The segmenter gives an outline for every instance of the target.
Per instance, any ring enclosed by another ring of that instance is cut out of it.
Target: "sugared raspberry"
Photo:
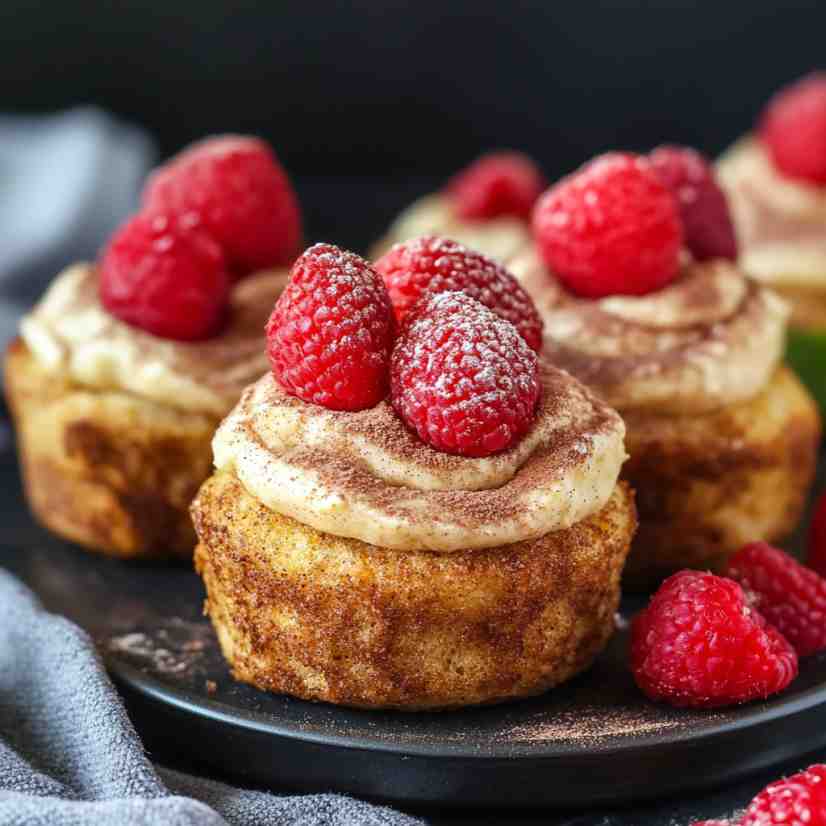
[[[797,674],[797,655],[789,642],[750,605],[741,587],[730,579],[696,571],[683,571],[669,577],[654,595],[648,607],[637,616],[632,625],[631,666],[637,684],[648,697],[677,706],[709,708],[736,704],[768,696],[785,688]]]
[[[526,155],[511,150],[485,154],[456,174],[448,183],[446,189],[458,217],[470,220],[485,220],[505,216],[513,216],[528,221],[534,204],[548,183],[536,164]]]
[[[210,237],[198,229],[186,228],[168,216],[137,214],[119,228],[103,250],[98,267],[100,300],[107,311],[122,321],[161,337],[180,340],[195,340],[207,338],[218,332],[224,319],[229,299],[230,283],[221,249]]]
[[[808,566],[822,576],[826,576],[826,494],[822,494],[817,500],[810,528],[807,561]]]
[[[691,148],[675,146],[661,146],[653,151],[648,158],[660,179],[676,197],[683,225],[685,243],[696,260],[701,261],[716,258],[737,259],[736,237],[727,199],[717,181],[712,167],[703,155]]]
[[[391,400],[398,414],[426,443],[444,452],[477,457],[485,456],[504,450],[516,442],[530,427],[535,415],[540,388],[537,356],[510,322],[504,320],[463,292],[444,292],[425,296],[409,317],[394,348],[391,363]]]
[[[516,280],[504,267],[482,254],[469,249],[454,241],[431,236],[426,236],[396,245],[375,263],[375,269],[384,277],[397,317],[400,321],[425,292],[462,291],[479,301],[498,315],[514,324],[532,349],[539,351],[542,345],[542,321],[531,298]]]
[[[381,278],[363,258],[328,244],[316,244],[305,251],[294,263],[287,286],[277,302],[267,325],[268,350],[273,372],[280,385],[289,393],[305,401],[336,410],[354,411],[372,407],[387,396],[389,361],[395,327],[392,306]]]
[[[799,656],[806,656],[826,648],[826,581],[814,571],[802,565],[786,553],[763,542],[747,544],[729,559],[725,574],[739,583],[750,598],[750,603],[758,609],[765,619],[777,628],[794,647]]]
[[[675,278],[679,271],[683,231],[675,200],[645,158],[626,153],[611,153],[597,158],[549,189],[538,202],[533,215],[534,237],[545,263],[570,290],[580,295],[595,298],[615,294],[641,295],[663,287]]]
[[[287,175],[266,143],[255,138],[238,136],[221,136],[198,142],[155,171],[148,180],[143,195],[143,207],[149,211],[164,211],[201,226],[222,246],[233,276],[237,278],[256,270],[291,264],[301,244],[302,229],[299,205]]]
[[[759,135],[775,165],[780,172],[790,177],[818,185],[826,185],[826,72],[818,72],[807,76],[783,89],[772,98],[764,111],[759,128]]]
[[[804,771],[770,784],[754,798],[739,821],[738,826],[826,826],[826,765],[817,763]]]

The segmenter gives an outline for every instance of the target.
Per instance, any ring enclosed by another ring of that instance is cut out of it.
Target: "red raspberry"
[[[767,623],[756,609],[751,608],[741,587],[730,579],[696,571],[681,571],[664,581],[646,609],[637,616],[632,625],[631,666],[637,684],[648,697],[677,706],[709,708],[735,704],[766,697],[785,688],[797,674],[797,657],[793,648],[778,631]]]
[[[209,236],[197,229],[185,228],[165,215],[138,214],[130,219],[117,230],[102,253],[99,268],[99,293],[101,302],[107,311],[122,321],[161,337],[180,340],[204,339],[217,333],[225,317],[229,299],[230,283],[221,249]]]
[[[469,249],[454,241],[431,236],[426,236],[396,245],[375,263],[375,268],[383,277],[398,319],[402,320],[406,314],[425,292],[462,291],[479,301],[498,315],[514,324],[532,349],[539,351],[542,345],[542,321],[531,298],[516,280],[504,267],[482,254]]]
[[[389,358],[395,327],[392,307],[382,280],[363,258],[328,244],[316,244],[305,251],[294,263],[287,286],[277,302],[267,325],[268,350],[273,372],[280,385],[289,393],[305,401],[336,410],[356,411],[374,406],[387,395]]]
[[[665,286],[678,275],[683,231],[675,201],[646,159],[628,153],[611,153],[595,159],[573,174],[563,179],[544,194],[534,210],[533,227],[538,248],[546,264],[569,289],[578,294],[594,298],[615,294],[642,295]]]
[[[826,764],[816,764],[797,774],[770,784],[753,799],[739,822],[738,826],[826,826]]]
[[[514,216],[528,221],[535,203],[547,185],[545,178],[537,166],[527,155],[510,150],[485,154],[456,174],[448,183],[446,189],[458,217],[469,220],[485,220],[505,216]]]
[[[780,172],[790,177],[818,185],[826,185],[826,72],[818,72],[804,77],[777,93],[770,101],[763,113],[759,127],[759,135],[775,165]]]
[[[826,494],[822,494],[817,500],[810,528],[807,565],[822,576],[826,576]]]
[[[477,457],[485,456],[504,450],[513,444],[531,427],[540,393],[540,384],[537,357],[513,325],[499,317],[473,298],[461,292],[445,292],[426,296],[408,319],[392,354],[391,367],[391,400],[398,414],[426,443],[444,452]]]
[[[297,256],[302,234],[300,210],[288,177],[270,149],[263,141],[250,137],[220,136],[197,143],[154,172],[147,182],[143,195],[144,209],[168,212],[200,225],[221,244],[235,278],[259,269],[288,265]]]
[[[703,155],[691,148],[674,146],[660,146],[649,155],[649,160],[660,179],[676,198],[684,229],[685,243],[696,260],[701,261],[716,258],[737,259],[737,246],[734,228],[726,197],[717,181],[712,167]]]
[[[763,542],[747,544],[729,559],[725,575],[738,582],[750,598],[751,604],[788,639],[800,656],[806,656],[826,648],[826,580],[785,553]]]

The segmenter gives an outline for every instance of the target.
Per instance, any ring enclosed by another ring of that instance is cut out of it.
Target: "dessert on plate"
[[[76,263],[61,273],[21,323],[20,336],[11,343],[5,358],[5,389],[16,426],[19,451],[28,499],[37,517],[54,532],[91,549],[119,557],[190,556],[195,537],[187,507],[211,468],[210,441],[219,422],[237,401],[243,388],[267,368],[261,345],[269,308],[284,286],[301,237],[300,213],[289,181],[268,147],[256,139],[226,136],[199,143],[156,172],[145,189],[143,209],[117,231],[96,263]]]
[[[382,278],[365,260],[332,246],[318,244],[297,260],[267,327],[272,370],[250,386],[214,436],[215,472],[203,485],[191,509],[199,541],[194,559],[208,591],[206,607],[235,678],[266,690],[350,706],[418,710],[497,702],[542,692],[587,667],[613,632],[621,571],[635,525],[633,498],[628,486],[617,481],[624,455],[622,419],[571,376],[539,359],[519,332],[535,326],[531,307],[504,297],[485,306],[453,282],[451,291],[426,290],[398,323]],[[487,278],[499,278],[491,261]]]
[[[740,263],[747,272],[774,289],[787,300],[792,310],[788,357],[817,397],[822,406],[826,408],[826,347],[826,72],[806,76],[782,90],[771,99],[754,131],[737,141],[718,161],[718,172],[731,204],[741,250]]]
[[[535,163],[526,154],[510,151],[499,151],[483,155],[453,177],[441,191],[423,196],[405,209],[395,220],[385,235],[371,248],[371,257],[377,259],[396,243],[431,234],[453,239],[503,262],[530,242],[529,220],[534,203],[546,186],[545,178]]]
[[[571,372],[623,415],[629,459],[622,474],[635,490],[641,523],[626,567],[625,582],[632,586],[646,586],[683,567],[718,568],[741,544],[758,539],[775,541],[790,533],[798,521],[814,471],[821,426],[816,405],[783,359],[788,310],[784,302],[766,287],[746,276],[734,261],[736,250],[724,198],[707,163],[696,151],[665,146],[647,157],[616,153],[600,157],[551,188],[538,202],[534,215],[535,246],[511,260],[507,265],[534,299],[544,322],[545,355],[552,363]]]

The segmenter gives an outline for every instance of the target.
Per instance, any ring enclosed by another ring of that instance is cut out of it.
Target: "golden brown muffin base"
[[[811,332],[826,332],[826,290],[822,286],[809,288],[801,286],[797,287],[785,285],[771,285],[772,289],[784,298],[791,308],[790,327]],[[823,273],[823,283],[826,283],[826,273]]]
[[[760,540],[776,542],[791,534],[799,520],[815,470],[821,427],[817,407],[796,376],[787,368],[781,366],[764,392],[754,399],[705,415],[657,417],[648,413],[625,413],[627,450],[630,455],[622,474],[636,490],[640,524],[625,570],[623,585],[633,588],[650,587],[669,574],[684,567],[718,569],[743,543]]]
[[[196,539],[187,507],[211,469],[211,439],[218,422],[214,416],[178,410],[119,391],[102,392],[77,386],[66,376],[45,371],[20,339],[11,342],[5,357],[5,391],[16,425],[18,446],[27,497],[34,513],[49,530],[92,550],[122,558],[171,556],[189,558]]]
[[[205,483],[192,507],[199,542],[194,559],[208,591],[206,607],[235,678],[269,691],[350,706],[420,710],[498,702],[542,692],[586,668],[611,636],[618,602],[620,575],[636,522],[630,488],[620,484],[602,511],[573,527],[535,540],[491,549],[443,554],[395,551],[324,533],[271,511],[250,496],[232,472],[219,472]]]

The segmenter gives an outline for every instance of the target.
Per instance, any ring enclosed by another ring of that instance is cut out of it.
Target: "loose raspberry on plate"
[[[550,269],[572,291],[583,296],[596,298],[614,294],[642,295],[662,287],[678,276],[683,230],[675,200],[646,159],[629,153],[611,153],[597,158],[550,188],[538,202],[533,214],[533,231],[540,254]]]
[[[826,576],[826,494],[821,494],[817,501],[809,532],[809,539],[807,561],[807,565],[822,576]]]
[[[717,182],[712,166],[703,155],[692,148],[666,145],[657,148],[649,156],[649,160],[660,179],[676,197],[684,231],[685,243],[696,260],[701,261],[716,258],[737,259],[737,246],[734,228],[726,196]]]
[[[759,127],[759,135],[777,169],[789,177],[820,186],[826,185],[826,72],[818,72],[807,76],[784,88],[771,99],[763,113]]]
[[[459,172],[448,182],[446,190],[453,203],[454,210],[458,217],[469,220],[486,220],[504,216],[513,216],[528,221],[534,204],[547,185],[545,178],[535,163],[526,154],[510,151],[502,151],[485,154]]]
[[[539,351],[542,345],[542,321],[531,298],[511,274],[502,266],[493,260],[454,241],[432,236],[426,236],[396,245],[375,263],[375,269],[384,277],[397,318],[401,321],[422,295],[446,291],[462,291],[486,306],[498,315],[514,324],[532,349]]]
[[[637,684],[649,698],[679,706],[710,708],[736,704],[767,697],[785,688],[798,673],[797,656],[790,643],[751,606],[740,585],[730,579],[696,571],[681,571],[664,581],[646,609],[632,623],[631,666]]]
[[[291,264],[298,252],[302,234],[300,209],[288,176],[267,144],[255,138],[239,136],[220,136],[198,142],[155,171],[147,181],[142,200],[145,210],[167,212],[204,228],[222,246],[233,276],[239,278],[255,270]]]
[[[826,764],[815,764],[802,772],[770,784],[754,798],[739,821],[738,826],[826,826]]]
[[[802,565],[789,555],[763,542],[755,542],[745,546],[730,558],[724,574],[739,583],[750,598],[750,603],[757,608],[767,621],[779,630],[794,647],[799,656],[810,655],[826,648],[826,580],[814,571]]]
[[[102,252],[98,270],[100,299],[106,310],[120,320],[160,337],[181,340],[196,340],[210,337],[219,331],[228,307],[230,284],[224,257],[220,248],[209,236],[197,229],[183,227],[169,216],[138,214],[121,225]]]
[[[294,263],[287,286],[277,302],[267,325],[268,350],[274,376],[287,392],[305,401],[335,410],[356,411],[374,406],[387,396],[389,361],[395,326],[392,307],[382,280],[368,262],[356,255],[329,244],[316,244],[305,251]]]
[[[473,298],[461,292],[445,292],[424,296],[407,321],[394,348],[391,361],[391,399],[396,412],[422,440],[441,451],[465,456],[482,457],[507,449],[526,433],[533,421],[540,393],[540,385],[537,356],[511,323],[501,318]]]

